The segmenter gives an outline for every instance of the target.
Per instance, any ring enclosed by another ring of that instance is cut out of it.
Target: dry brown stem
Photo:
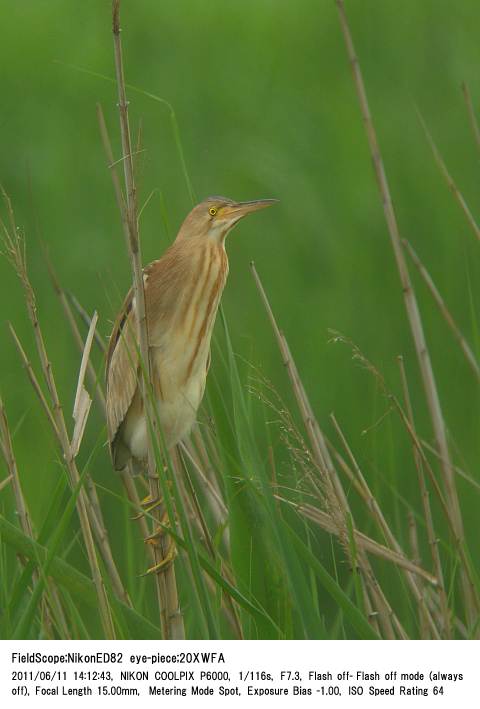
[[[331,418],[335,429],[351,463],[355,476],[361,488],[361,494],[367,507],[378,525],[391,549],[398,554],[406,558],[405,554],[390,528],[376,499],[372,493],[356,459],[334,415],[332,413]],[[418,605],[422,607],[434,637],[439,639],[439,633],[434,621],[427,608],[420,588],[417,580],[410,571],[405,569],[405,578],[410,589]]]
[[[0,492],[9,485],[13,480],[13,475],[10,475],[8,476],[0,482]]]
[[[403,243],[411,259],[429,290],[441,314],[458,342],[466,360],[478,381],[480,381],[480,366],[474,354],[452,316],[445,303],[428,271],[409,242],[404,238]]]
[[[6,480],[11,480],[15,499],[16,509],[21,527],[25,535],[33,539],[35,538],[29,512],[24,496],[14,452],[11,434],[6,413],[3,402],[0,396],[0,447],[10,475]],[[52,579],[44,579],[48,592],[42,599],[42,613],[45,623],[45,631],[47,636],[53,638],[53,628],[55,620],[62,637],[69,638],[70,636],[57,588]],[[39,579],[39,573],[35,568],[32,572],[32,578],[36,583]]]
[[[46,260],[54,290],[58,297],[64,313],[80,352],[83,352],[84,346],[84,342],[75,318],[70,301],[65,292],[55,271],[52,262],[45,251]],[[93,391],[103,413],[105,416],[105,398],[100,381],[89,357],[87,364],[87,373],[90,381],[90,385]],[[101,336],[95,327],[93,335],[95,342],[102,347]],[[88,329],[90,329],[92,320],[82,308],[83,314],[82,318],[86,322]],[[78,305],[78,300],[74,300]]]
[[[71,444],[51,365],[38,318],[35,295],[28,276],[26,260],[25,243],[22,235],[16,226],[13,209],[9,198],[3,190],[4,199],[9,219],[9,228],[2,223],[6,253],[22,284],[29,318],[34,334],[35,341],[43,375],[50,400],[49,404],[46,399],[17,337],[11,328],[31,381],[39,397],[59,443],[69,475],[72,488],[80,484],[80,477],[72,451]],[[90,505],[85,490],[81,488],[77,498],[77,509],[86,550],[99,601],[99,607],[104,633],[107,638],[113,638],[115,634],[107,596],[97,559],[88,512]]]
[[[444,631],[447,638],[451,636],[451,631],[450,612],[448,606],[448,601],[445,590],[443,570],[438,545],[438,540],[435,533],[433,517],[430,504],[430,498],[425,479],[422,459],[414,443],[412,446],[415,465],[417,470],[419,486],[428,538],[431,553],[436,576],[438,580],[439,588],[440,601]],[[403,358],[399,357],[398,359],[402,383],[403,393],[406,411],[406,415],[413,431],[415,431],[413,412]],[[424,619],[424,613],[420,616]]]
[[[339,477],[331,459],[324,435],[321,430],[315,417],[286,339],[278,326],[267,296],[253,262],[251,270],[276,338],[295,396],[312,449],[314,464],[325,486],[329,514],[335,523],[339,538],[348,557],[352,556],[348,541],[347,522],[348,518],[355,532],[354,519]],[[376,627],[376,612],[382,626],[385,637],[391,639],[395,637],[394,626],[400,638],[407,639],[407,634],[393,611],[375,576],[365,551],[360,547],[357,556],[357,563],[362,571],[362,583],[366,584],[374,607],[373,614],[368,597],[364,599],[366,612],[373,626]],[[317,483],[310,477],[314,487],[318,491]]]
[[[138,230],[137,201],[128,111],[124,74],[120,24],[120,0],[112,0],[112,23],[121,138],[125,188],[126,196],[124,200],[116,176],[115,167],[111,168],[115,190],[127,241],[132,273],[140,360],[142,364],[139,385],[148,424],[148,475],[151,498],[157,500],[160,496],[160,487],[155,461],[154,449],[157,425],[157,417],[150,393],[153,389],[151,385],[151,360],[148,335],[140,241]],[[183,621],[179,608],[178,593],[176,584],[174,563],[166,565],[162,573],[154,575],[160,612],[161,625],[165,637],[169,639],[180,639],[184,637]],[[167,538],[161,538],[158,544],[154,546],[155,563],[159,564],[166,559],[170,543]],[[106,131],[101,131],[110,166],[114,163]]]
[[[462,84],[462,90],[465,100],[469,117],[470,122],[473,135],[477,146],[480,151],[480,130],[476,116],[470,92],[467,85],[464,81]]]
[[[50,271],[55,290],[60,300],[67,319],[73,332],[74,338],[81,352],[83,351],[83,341],[72,308],[73,307],[87,327],[90,328],[92,320],[78,300],[73,294],[64,291],[54,271],[51,263],[49,262]],[[97,543],[108,538],[107,532],[96,488],[90,476],[87,476],[86,483],[91,504],[96,513],[97,521],[94,526],[97,538]],[[140,500],[133,476],[132,470],[121,473],[121,480],[129,501],[138,514],[141,510]],[[89,360],[87,370],[92,385],[103,413],[105,416],[105,398],[101,384],[92,365]],[[106,345],[100,333],[95,328],[94,339],[102,354],[106,354]],[[138,521],[143,538],[147,537],[150,532],[145,516],[139,516]],[[155,563],[154,551],[152,545],[147,545],[147,550],[149,554],[151,563]]]
[[[469,225],[477,239],[480,240],[480,229],[473,215],[455,181],[449,171],[442,156],[431,135],[422,116],[419,113],[419,118],[436,162],[441,174],[453,196],[459,205],[466,218]]]
[[[77,509],[94,582],[99,596],[99,605],[104,631],[107,637],[114,638],[114,633],[108,601],[95,552],[90,520],[95,528],[96,517],[85,492],[82,488],[77,499]],[[80,481],[80,476],[72,452],[71,443],[66,432],[63,428],[66,424],[59,419],[64,417],[60,405],[55,405],[53,414],[42,393],[41,401],[43,400],[44,408],[61,448],[70,479],[71,486],[75,487]],[[41,390],[30,363],[27,358],[19,340],[11,325],[11,331],[24,365],[34,386],[37,395]],[[100,538],[98,544],[103,545]]]
[[[406,556],[391,549],[376,541],[367,535],[354,528],[355,543],[359,549],[363,549],[368,552],[378,557],[388,561],[424,579],[434,586],[438,584],[436,577],[416,563],[407,558]],[[296,503],[279,495],[275,495],[276,499],[285,503],[295,508],[299,514],[313,521],[326,531],[339,537],[339,531],[337,526],[328,513],[325,512],[312,505],[303,503]]]
[[[451,514],[455,542],[460,548],[464,542],[464,531],[462,517],[450,455],[445,424],[429,352],[426,341],[421,317],[402,248],[400,235],[381,152],[371,115],[364,82],[346,14],[343,0],[336,0],[342,33],[344,37],[360,107],[368,140],[375,173],[396,263],[400,278],[405,305],[412,334],[437,447],[441,455],[441,465],[447,501]],[[475,601],[465,568],[461,568],[461,586],[467,617],[470,623],[474,623],[477,616],[478,607]]]
[[[453,465],[455,473],[461,477],[469,483],[473,487],[480,493],[480,484],[470,475],[457,465]],[[431,453],[438,459],[440,458],[438,451],[426,441],[422,439],[421,444],[425,450],[427,450]]]
[[[408,518],[408,524],[410,547],[413,561],[417,564],[421,564],[421,557],[419,545],[418,532],[414,513],[410,509],[407,514]],[[429,632],[428,625],[424,611],[424,608],[421,604],[418,608],[420,635],[421,639],[430,639],[431,636]],[[420,583],[419,585],[425,598],[425,592],[423,587]]]

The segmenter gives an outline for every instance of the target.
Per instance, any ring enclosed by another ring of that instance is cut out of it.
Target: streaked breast
[[[228,259],[223,245],[206,240],[201,247],[193,250],[191,254],[181,254],[182,268],[178,268],[176,282],[171,282],[169,287],[175,291],[175,298],[165,298],[171,303],[170,311],[159,320],[158,325],[151,334],[155,349],[154,357],[161,387],[160,397],[167,400],[177,396],[179,387],[199,392],[200,400],[205,386],[206,367],[212,332],[220,300],[228,273]],[[198,383],[190,380],[198,378]],[[191,404],[198,406],[199,401]]]

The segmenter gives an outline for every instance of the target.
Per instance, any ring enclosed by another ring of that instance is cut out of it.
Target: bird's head
[[[179,232],[177,239],[181,239],[193,237],[206,237],[211,238],[221,244],[229,232],[243,217],[253,212],[274,205],[278,200],[268,199],[239,202],[220,196],[208,197],[208,198],[193,208],[184,221]]]

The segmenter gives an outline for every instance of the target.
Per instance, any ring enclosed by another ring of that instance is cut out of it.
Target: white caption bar
[[[344,707],[412,707],[478,706],[479,641],[232,641],[151,642],[147,641],[106,642],[99,641],[53,642],[23,642],[3,641],[0,645],[0,698],[2,707],[57,707],[67,701],[74,704],[101,703],[102,708],[140,701],[142,706],[153,706],[163,699],[167,707],[202,707],[249,706]]]

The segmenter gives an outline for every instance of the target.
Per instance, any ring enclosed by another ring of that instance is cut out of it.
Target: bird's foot
[[[152,497],[151,495],[147,495],[144,499],[141,500],[140,505],[144,511],[139,513],[131,518],[133,520],[137,520],[148,514],[162,505],[164,501],[164,497]]]
[[[158,563],[147,569],[147,571],[141,576],[149,576],[149,575],[162,573],[166,571],[174,561],[177,555],[177,550],[175,545],[172,541],[164,558]]]
[[[162,527],[157,527],[157,529],[151,534],[145,537],[144,540],[145,543],[154,546],[158,546],[160,541],[165,535],[165,529]]]
[[[166,529],[169,525],[168,513],[166,510],[163,515],[159,521],[159,526],[155,529],[153,533],[144,538],[144,542],[153,546],[159,546],[166,533]]]

